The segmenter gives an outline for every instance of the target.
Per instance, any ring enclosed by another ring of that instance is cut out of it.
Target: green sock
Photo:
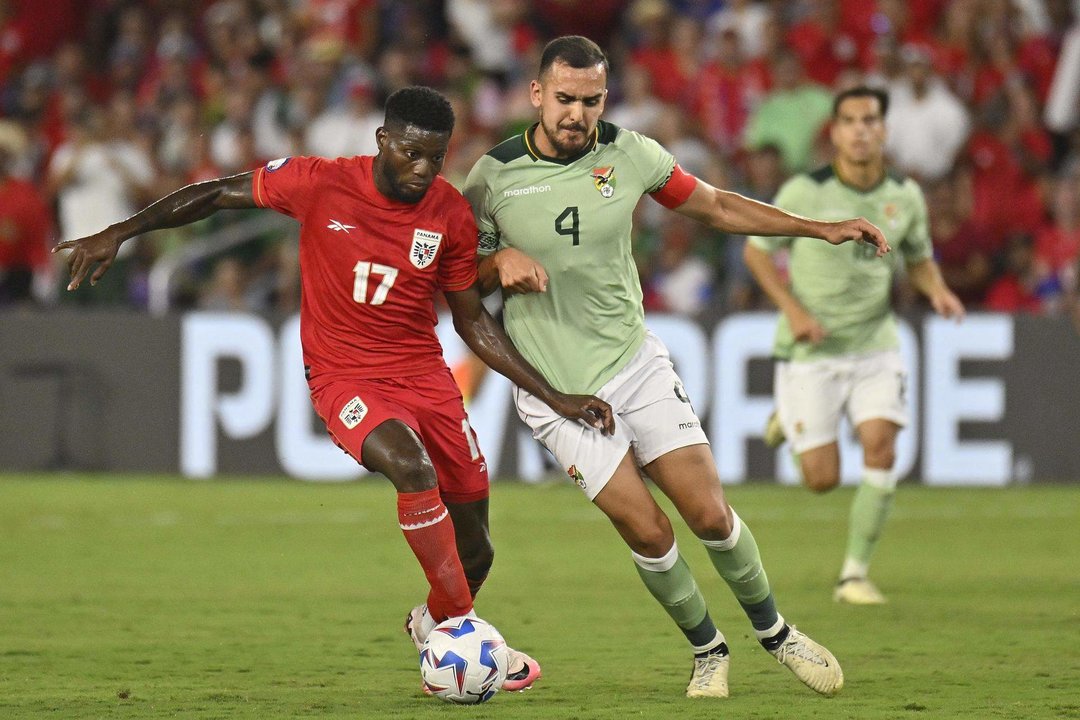
[[[734,521],[732,533],[727,539],[714,541],[702,540],[712,562],[719,574],[730,587],[757,631],[767,631],[775,629],[780,620],[756,542],[750,530],[732,509]]]
[[[714,626],[708,614],[703,596],[687,564],[678,551],[677,545],[673,544],[671,550],[661,558],[648,558],[632,552],[638,574],[649,591],[684,633],[695,648],[708,648],[723,642],[724,638]]]
[[[863,480],[856,490],[849,514],[849,529],[845,564],[840,577],[865,577],[871,559],[892,506],[896,482],[895,478],[890,470],[864,468]]]

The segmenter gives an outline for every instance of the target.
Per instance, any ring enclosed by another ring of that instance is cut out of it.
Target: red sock
[[[427,602],[430,614],[437,622],[468,613],[474,607],[470,591],[457,550],[453,523],[436,487],[425,491],[414,493],[397,493],[397,503],[399,524],[411,548],[422,567],[430,585],[430,590]]]

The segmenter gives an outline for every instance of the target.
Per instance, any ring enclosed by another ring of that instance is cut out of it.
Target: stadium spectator
[[[830,113],[831,98],[827,90],[804,79],[802,66],[797,56],[786,50],[773,57],[772,74],[773,88],[749,117],[745,139],[746,147],[751,150],[767,145],[775,145],[780,149],[787,173],[800,171],[808,167],[814,142]]]
[[[50,266],[47,249],[52,239],[51,223],[44,199],[34,185],[26,180],[13,175],[12,171],[27,148],[27,140],[21,127],[11,121],[0,121],[0,307],[16,304],[28,304],[35,299],[35,291],[46,285]]]
[[[141,146],[134,141],[134,106],[130,96],[119,94],[110,102],[108,118],[96,109],[86,110],[72,128],[70,139],[58,148],[51,159],[49,170],[49,186],[56,197],[59,210],[59,235],[64,240],[72,240],[91,234],[100,228],[128,217],[147,199],[156,175],[150,158]],[[126,277],[121,273],[111,279],[95,299],[78,298],[78,302],[128,302]],[[124,259],[135,248],[131,244],[120,257]]]
[[[723,259],[721,293],[724,302],[723,307],[732,311],[752,310],[764,305],[761,291],[744,262],[744,246],[747,240],[746,235],[728,235],[723,244]],[[779,149],[773,145],[765,145],[755,150],[747,152],[744,161],[745,168],[744,181],[738,188],[740,194],[761,202],[772,202],[786,177]]]
[[[969,115],[961,103],[933,71],[929,50],[923,46],[907,45],[900,50],[906,71],[903,80],[889,87],[890,101],[886,150],[892,161],[898,169],[924,182],[931,182],[945,176],[950,170],[970,131]]]
[[[1053,309],[1060,307],[1065,298],[1075,293],[1077,286],[1077,263],[1080,258],[1080,167],[1069,169],[1051,184],[1051,218],[1035,233],[1034,248],[1035,273],[1039,278],[1039,286],[1046,288],[1048,292],[1056,290],[1048,302]]]
[[[720,34],[715,44],[715,58],[706,64],[699,73],[697,82],[693,83],[689,98],[690,106],[703,135],[725,158],[729,158],[741,150],[747,120],[751,109],[757,106],[767,89],[754,82],[755,76],[745,71],[740,44],[740,37],[733,29]]]
[[[809,16],[790,27],[786,34],[787,44],[798,57],[808,79],[813,82],[830,88],[843,71],[849,68],[858,67],[861,60],[863,39],[842,21],[840,0],[812,0],[808,3],[810,10]]]
[[[714,42],[728,31],[735,31],[746,59],[755,59],[763,56],[768,48],[765,43],[766,25],[772,18],[770,9],[766,3],[753,0],[730,0],[708,19],[707,24],[710,42]]]
[[[713,267],[694,252],[697,238],[694,222],[681,216],[675,216],[663,224],[658,251],[648,264],[648,273],[642,277],[643,303],[645,310],[672,313],[693,317],[708,308],[715,291],[715,272]]]
[[[304,145],[306,153],[327,157],[344,157],[375,154],[377,147],[375,141],[375,130],[383,124],[381,114],[378,110],[374,98],[375,88],[373,82],[365,77],[357,77],[350,83],[347,101],[341,106],[330,106],[315,116],[307,126]]]
[[[670,104],[682,104],[687,101],[693,79],[699,70],[701,58],[701,28],[693,19],[673,13],[665,0],[636,0],[630,8],[629,21],[636,39],[630,53],[630,60],[645,68],[649,76],[652,93],[661,101]]]
[[[644,133],[653,133],[665,106],[650,92],[650,79],[647,69],[636,63],[631,63],[624,70],[620,87],[622,96],[613,104],[608,116],[611,122],[619,126]]]
[[[972,136],[965,151],[965,157],[971,169],[973,199],[972,218],[980,225],[993,233],[998,247],[1006,235],[1022,232],[1029,233],[1042,224],[1045,213],[1040,187],[1041,178],[1046,171],[1052,154],[1052,144],[1045,130],[1038,125],[1036,112],[1030,89],[1015,85],[984,107],[980,117],[981,125]]]
[[[954,177],[949,176],[931,185],[927,192],[928,215],[935,257],[946,283],[964,303],[970,305],[981,301],[992,278],[995,252],[992,232],[978,226],[970,217],[970,192],[965,183]]]
[[[991,284],[987,291],[984,303],[986,309],[991,311],[1011,313],[1041,314],[1045,308],[1042,292],[1056,293],[1056,289],[1042,284],[1038,275],[1035,263],[1031,237],[1023,233],[1014,233],[1007,238],[1002,258],[1004,266],[1003,270]]]

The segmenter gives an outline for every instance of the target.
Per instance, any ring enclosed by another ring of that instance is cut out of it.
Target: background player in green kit
[[[804,482],[812,491],[829,491],[840,482],[840,455],[837,440],[838,423],[845,408],[863,449],[864,470],[851,507],[846,556],[833,597],[838,601],[859,604],[882,604],[886,599],[867,577],[869,562],[891,506],[897,479],[893,471],[897,433],[908,422],[904,399],[906,372],[900,359],[898,334],[890,303],[893,276],[901,260],[895,254],[881,262],[860,246],[832,247],[798,236],[751,238],[744,251],[746,263],[761,286],[782,311],[775,344],[777,412],[766,435],[771,445],[787,437],[797,458]],[[929,299],[935,311],[945,317],[963,317],[964,306],[945,284],[932,254],[925,201],[916,182],[887,174],[884,159],[886,92],[859,86],[839,94],[834,102],[831,138],[837,152],[834,165],[790,179],[779,191],[775,201],[781,208],[818,217],[864,215],[885,228],[900,251],[912,284]],[[781,278],[769,254],[786,247],[789,251],[790,288]]]
[[[862,240],[871,254],[884,254],[889,247],[877,227],[862,219],[823,224],[712,187],[682,171],[671,154],[652,139],[599,121],[606,97],[607,61],[599,46],[584,37],[567,36],[548,43],[529,91],[540,121],[524,133],[501,143],[475,164],[463,190],[476,213],[480,234],[480,283],[484,290],[502,287],[505,297],[504,324],[517,349],[560,391],[595,394],[609,403],[616,415],[616,433],[597,442],[582,424],[562,421],[526,391],[514,389],[519,415],[627,542],[643,582],[685,634],[696,653],[688,697],[728,696],[728,647],[709,616],[704,599],[676,544],[671,524],[640,477],[643,470],[673,502],[748,615],[760,643],[812,690],[831,696],[843,686],[843,673],[830,651],[787,624],[777,610],[753,534],[726,502],[706,437],[661,341],[645,329],[641,287],[631,255],[632,211],[644,194],[683,214],[727,232],[812,236],[835,244]]]

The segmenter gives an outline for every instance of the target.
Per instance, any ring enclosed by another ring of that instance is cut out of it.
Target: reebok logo
[[[349,234],[349,230],[357,228],[356,226],[348,225],[341,222],[337,220],[331,219],[331,222],[326,227],[336,232],[343,231]]]
[[[509,189],[504,191],[504,197],[513,197],[548,192],[552,190],[552,185],[545,185],[535,186],[535,185],[522,188]]]

